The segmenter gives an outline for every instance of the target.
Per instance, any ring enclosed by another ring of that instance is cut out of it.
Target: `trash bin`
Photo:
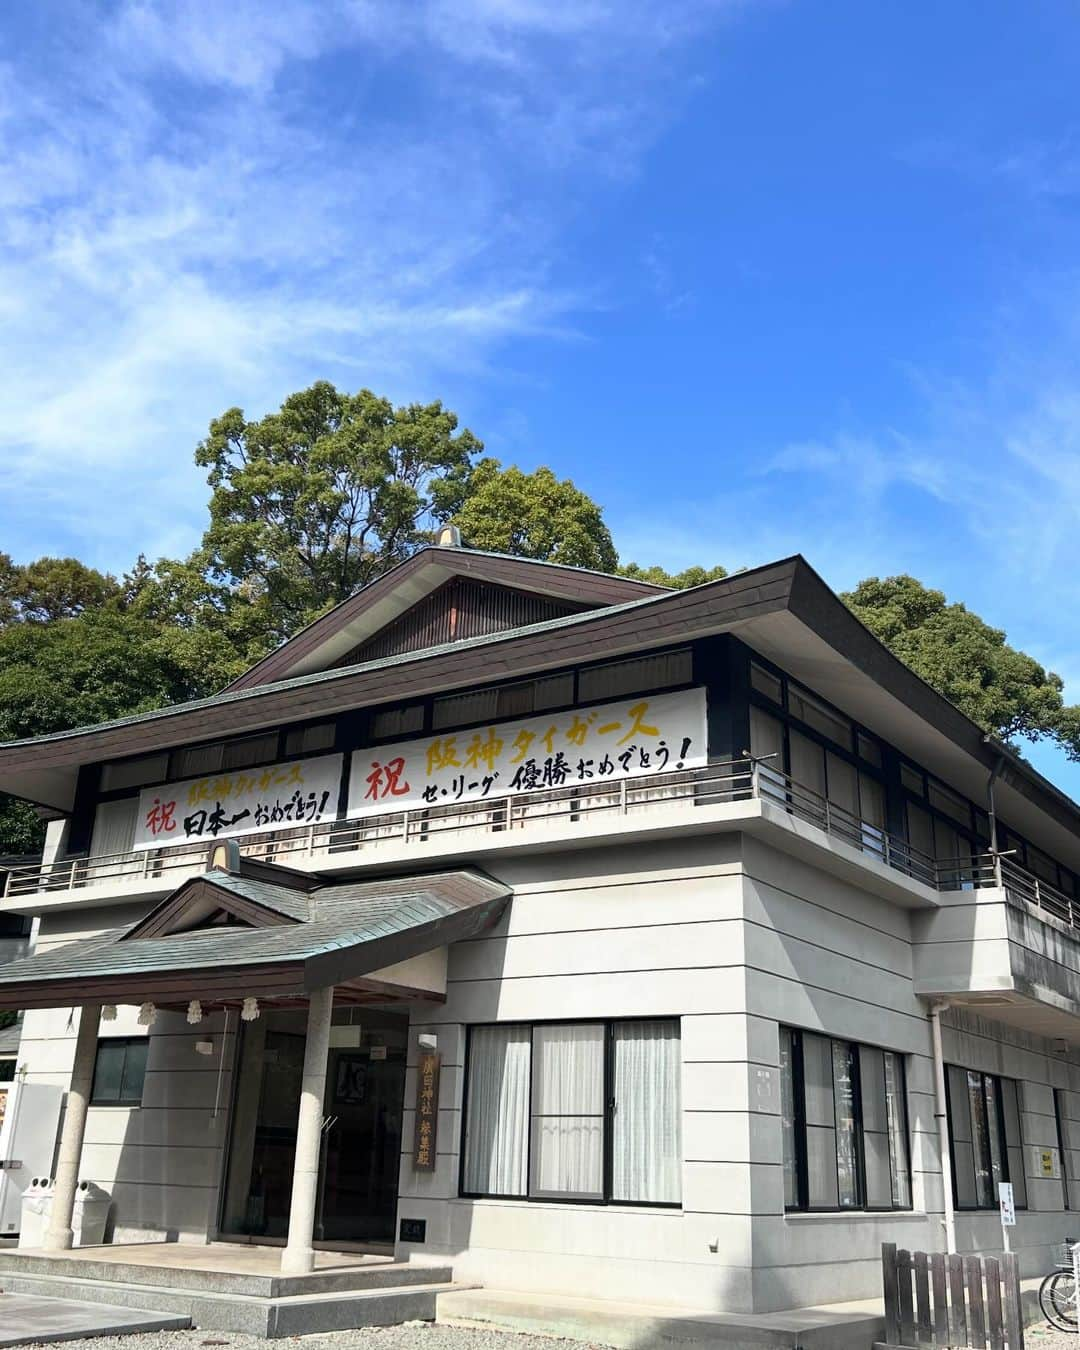
[[[47,1177],[34,1177],[23,1193],[21,1201],[20,1227],[18,1243],[20,1248],[41,1248],[45,1232],[51,1215],[53,1196],[53,1180]]]
[[[72,1223],[74,1246],[102,1245],[104,1239],[111,1201],[111,1195],[93,1182],[83,1181],[78,1184],[74,1202]]]

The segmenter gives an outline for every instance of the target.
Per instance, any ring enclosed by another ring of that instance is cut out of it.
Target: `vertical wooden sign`
[[[416,1112],[413,1161],[415,1171],[431,1171],[435,1170],[439,1093],[440,1055],[436,1052],[422,1052],[418,1058]]]

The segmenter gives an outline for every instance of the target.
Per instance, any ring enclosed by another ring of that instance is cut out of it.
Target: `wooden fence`
[[[926,1347],[982,1350],[1023,1350],[1024,1340],[1017,1255],[1006,1252],[995,1258],[898,1250],[895,1244],[882,1244],[885,1319],[885,1340],[879,1345],[906,1350],[922,1350]]]

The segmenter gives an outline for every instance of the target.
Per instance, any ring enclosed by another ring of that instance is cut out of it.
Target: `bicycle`
[[[1039,1288],[1039,1304],[1045,1318],[1057,1329],[1068,1332],[1077,1333],[1080,1316],[1080,1299],[1076,1286],[1073,1249],[1078,1245],[1077,1240],[1069,1240],[1064,1243],[1056,1245],[1054,1250],[1056,1269],[1044,1278]]]

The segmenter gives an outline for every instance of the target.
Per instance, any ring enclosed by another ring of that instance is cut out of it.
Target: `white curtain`
[[[681,1157],[680,1134],[681,1104],[681,1055],[678,1023],[670,1019],[616,1023],[614,1030],[614,1105],[612,1155],[612,1200],[641,1203],[679,1203],[681,1196]]]
[[[97,807],[90,848],[91,859],[113,854],[131,853],[133,845],[139,798],[133,797],[101,803]],[[91,877],[136,874],[141,870],[142,862],[140,856],[124,863],[110,862],[98,867],[91,866],[87,874]]]
[[[465,1146],[464,1189],[470,1194],[497,1195],[525,1195],[527,1180],[530,1046],[530,1030],[528,1026],[502,1025],[473,1028],[470,1040]]]
[[[600,1024],[541,1025],[534,1028],[532,1078],[532,1159],[531,1193],[540,1196],[603,1197],[604,1027]]]

